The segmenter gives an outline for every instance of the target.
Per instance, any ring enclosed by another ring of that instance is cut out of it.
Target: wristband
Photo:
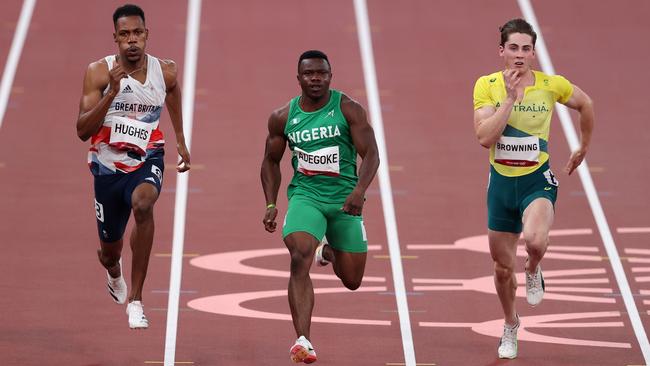
[[[277,206],[273,203],[271,203],[266,206],[267,209],[274,208]]]

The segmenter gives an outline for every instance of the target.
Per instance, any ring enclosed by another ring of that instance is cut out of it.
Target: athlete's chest
[[[315,114],[297,113],[289,117],[285,130],[291,149],[297,146],[303,149],[307,149],[329,145],[337,145],[349,138],[349,128],[348,124],[340,110],[332,109]]]
[[[523,89],[519,95],[520,100],[513,105],[508,122],[513,125],[524,125],[531,129],[544,128],[550,120],[552,114],[555,101],[554,94],[549,90],[532,86]],[[506,91],[499,88],[493,89],[493,96],[495,96],[497,109],[507,96]]]
[[[165,91],[148,81],[142,83],[135,79],[129,77],[121,80],[120,85],[120,91],[115,98],[114,102],[116,109],[131,108],[138,104],[145,105],[150,105],[161,106],[164,102],[166,94]]]

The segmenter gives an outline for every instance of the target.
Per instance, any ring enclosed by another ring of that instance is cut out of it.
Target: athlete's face
[[[499,54],[504,60],[506,69],[512,69],[517,70],[521,75],[531,69],[535,54],[534,46],[532,42],[532,36],[521,33],[513,33],[509,35],[508,41],[503,46],[499,46]]]
[[[146,29],[143,20],[138,16],[125,16],[117,19],[115,26],[114,40],[117,43],[120,55],[131,62],[138,62],[143,56],[148,36],[148,29]]]
[[[312,99],[319,99],[324,96],[329,92],[329,87],[332,75],[329,63],[325,60],[319,58],[303,59],[299,65],[297,77],[303,93],[306,96]]]

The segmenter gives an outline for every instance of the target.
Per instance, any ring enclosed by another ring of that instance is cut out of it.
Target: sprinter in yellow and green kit
[[[297,77],[302,93],[284,106],[274,111],[269,118],[265,152],[261,168],[261,181],[266,200],[266,208],[263,223],[268,233],[276,230],[277,198],[281,180],[280,162],[288,143],[291,152],[294,174],[287,191],[289,201],[282,232],[285,244],[291,255],[290,276],[288,294],[293,323],[298,338],[290,350],[290,359],[295,362],[312,363],[316,361],[316,353],[309,340],[312,310],[314,305],[314,293],[309,273],[312,261],[321,266],[331,263],[335,272],[347,289],[354,290],[360,286],[366,264],[367,240],[362,215],[366,190],[374,178],[379,165],[378,151],[373,130],[361,105],[346,95],[329,87],[332,76],[329,60],[322,51],[310,50],[299,56]],[[357,174],[357,153],[362,159]]]
[[[490,176],[488,190],[488,234],[490,251],[494,264],[494,279],[497,292],[504,312],[504,332],[498,347],[498,357],[510,359],[517,357],[517,331],[519,327],[519,318],[515,309],[516,283],[515,270],[517,242],[522,232],[528,257],[525,266],[527,302],[535,307],[541,302],[544,291],[544,282],[539,264],[549,243],[549,232],[554,216],[554,208],[559,182],[550,169],[548,149],[549,130],[554,105],[557,101],[580,113],[580,147],[571,154],[564,171],[570,174],[581,164],[589,147],[594,121],[593,104],[589,96],[562,76],[545,74],[531,69],[535,54],[536,33],[524,19],[513,19],[500,28],[501,34],[499,53],[505,64],[505,69],[479,78],[474,87],[474,128],[480,144],[490,150]]]

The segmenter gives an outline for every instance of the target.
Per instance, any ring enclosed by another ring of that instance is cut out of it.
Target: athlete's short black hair
[[[309,50],[304,52],[300,55],[298,62],[298,70],[302,61],[302,60],[307,59],[317,58],[325,60],[330,67],[331,70],[331,65],[326,54],[324,52],[317,50]]]
[[[532,41],[533,47],[535,46],[537,35],[530,24],[525,20],[520,18],[516,18],[509,21],[499,28],[500,34],[500,45],[503,47],[508,40],[510,34],[517,33],[527,34],[532,37]]]
[[[131,16],[140,16],[144,24],[145,22],[145,17],[144,12],[139,6],[132,4],[125,4],[125,5],[118,7],[113,14],[113,21],[115,26],[118,19],[122,17]]]

